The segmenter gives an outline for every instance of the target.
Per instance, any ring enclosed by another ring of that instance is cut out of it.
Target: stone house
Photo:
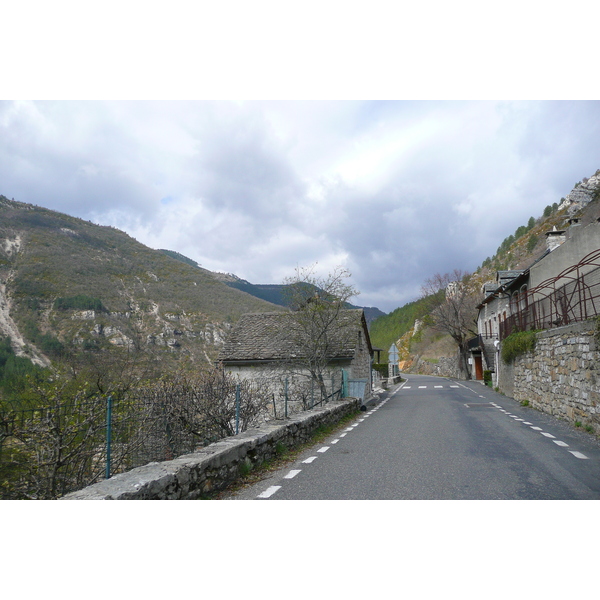
[[[584,277],[596,271],[600,278],[600,222],[594,222],[584,227],[580,226],[578,219],[569,219],[570,227],[565,230],[553,230],[546,233],[547,248],[543,255],[524,270],[497,271],[496,281],[484,285],[482,290],[484,298],[478,307],[478,336],[470,341],[471,366],[473,379],[483,379],[483,370],[491,370],[493,383],[497,383],[501,341],[514,330],[543,329],[569,323],[568,308],[581,300],[581,293],[575,294]],[[590,301],[589,317],[600,314],[600,299]],[[557,311],[556,293],[560,295],[561,291],[565,294],[562,311]],[[586,284],[586,292],[588,296],[600,295],[600,280],[598,290],[590,292],[590,285]],[[569,285],[574,290],[568,298]],[[570,316],[570,321],[582,318]]]
[[[282,401],[284,394],[288,393],[290,398],[295,394],[303,394],[304,401],[310,393],[318,399],[320,390],[309,372],[306,348],[294,334],[295,324],[292,312],[272,312],[268,313],[254,313],[242,315],[230,332],[218,357],[218,362],[227,371],[245,379],[251,378],[269,380],[278,403]],[[374,352],[371,343],[363,309],[341,310],[337,318],[340,326],[329,331],[328,355],[324,359],[323,381],[329,394],[342,388],[342,380],[346,381],[346,395],[358,396],[356,389],[361,390],[363,402],[372,395],[372,367]]]

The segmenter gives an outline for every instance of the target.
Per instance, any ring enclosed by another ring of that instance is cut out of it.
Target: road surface
[[[228,496],[223,499],[293,500],[488,499],[600,499],[600,445],[594,437],[571,426],[565,422],[518,403],[476,382],[465,382],[429,376],[408,375],[406,381],[383,394],[380,401],[334,435],[305,451],[287,466],[254,485]]]

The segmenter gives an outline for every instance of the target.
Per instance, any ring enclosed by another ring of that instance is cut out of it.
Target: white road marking
[[[323,446],[325,447],[321,447],[317,452],[322,453],[326,452],[329,448],[329,446]]]
[[[306,464],[310,464],[311,463],[319,457],[315,456],[312,456],[302,461],[302,462]]]
[[[339,442],[339,439],[336,439],[332,441],[331,440],[331,444],[335,444]]]
[[[352,431],[353,427],[350,427],[345,430],[347,432]]]
[[[427,386],[418,386],[420,390],[421,389],[426,389]]]
[[[257,496],[259,498],[268,498],[278,491],[282,486],[272,486]]]
[[[562,447],[567,447],[570,446],[566,443],[562,441],[558,440],[553,440],[555,444],[556,444]]]
[[[297,474],[301,472],[301,470],[290,470],[284,477],[284,479],[290,479],[294,478]]]
[[[434,388],[438,389],[443,388],[443,386],[434,386]]]
[[[542,435],[546,437],[554,439],[555,437],[553,435],[542,431],[541,434]]]
[[[542,431],[542,428],[534,426],[531,426],[532,429],[538,431]]]
[[[346,433],[342,433],[341,435],[340,433],[340,438],[343,437],[344,437],[348,434]]]
[[[457,385],[450,385],[450,388],[459,388],[459,386]]]
[[[575,456],[576,458],[583,459],[588,459],[588,457],[582,453],[581,452],[569,450],[569,452]]]
[[[531,425],[533,424],[529,422],[525,422],[524,420],[523,424],[531,426],[529,425]]]
[[[404,389],[411,389],[412,386],[405,386]]]

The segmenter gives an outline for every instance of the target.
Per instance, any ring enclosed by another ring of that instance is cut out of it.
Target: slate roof
[[[302,348],[294,341],[292,313],[286,312],[271,312],[269,313],[250,313],[242,315],[233,328],[227,338],[218,358],[219,362],[246,361],[268,361],[294,358],[302,356]],[[341,318],[348,319],[356,322],[356,330],[362,327],[365,333],[366,342],[371,352],[371,347],[363,309],[348,309],[340,312]],[[353,358],[359,336],[352,336],[338,347],[331,359]]]

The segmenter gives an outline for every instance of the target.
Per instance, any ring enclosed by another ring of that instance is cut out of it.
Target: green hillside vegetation
[[[171,253],[148,248],[123,232],[111,227],[100,226],[50,210],[10,200],[0,195],[0,283],[4,283],[11,306],[10,314],[26,343],[31,345],[31,357],[37,351],[52,359],[89,349],[111,349],[118,345],[126,345],[163,352],[167,360],[188,356],[205,363],[217,355],[212,334],[220,336],[244,313],[278,310],[276,306],[225,285],[210,272]]]
[[[431,305],[430,298],[416,300],[396,309],[392,312],[384,316],[378,318],[371,323],[370,332],[371,341],[374,346],[387,351],[392,344],[396,342],[414,326],[415,320],[424,320]],[[434,302],[441,301],[444,295],[440,293]]]

